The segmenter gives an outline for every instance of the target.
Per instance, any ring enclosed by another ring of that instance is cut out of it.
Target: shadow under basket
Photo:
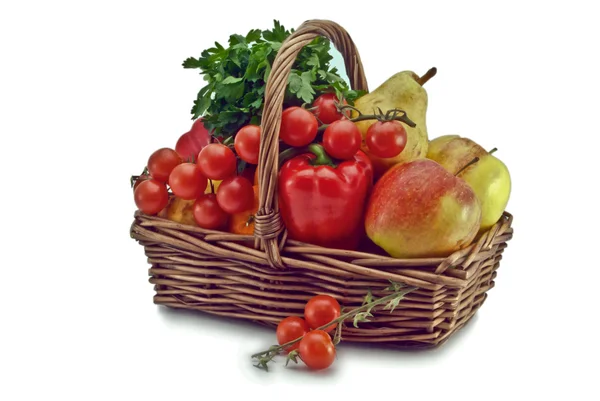
[[[345,251],[320,247],[289,240],[279,214],[277,195],[278,155],[278,133],[283,99],[290,71],[299,51],[319,35],[329,38],[343,56],[352,88],[368,90],[361,60],[352,40],[343,28],[331,21],[311,20],[301,25],[282,45],[276,56],[266,87],[261,127],[260,157],[258,166],[259,210],[255,219],[255,231],[253,237],[202,229],[136,211],[130,235],[143,246],[150,265],[150,283],[155,285],[154,303],[170,307],[197,310],[217,315],[248,320],[275,327],[284,317],[295,315],[302,317],[306,301],[316,294],[328,294],[336,298],[346,311],[360,306],[369,289],[376,298],[390,294],[386,290],[391,281],[418,288],[407,294],[392,313],[382,307],[374,308],[369,322],[361,322],[356,329],[350,320],[343,323],[342,338],[346,342],[379,343],[385,345],[407,347],[429,347],[441,344],[469,321],[486,299],[488,290],[492,288],[503,252],[512,236],[512,216],[506,212],[493,227],[470,245],[445,258],[395,259],[375,250],[364,251]]]

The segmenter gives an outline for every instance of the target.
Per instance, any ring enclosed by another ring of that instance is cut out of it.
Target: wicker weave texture
[[[274,325],[286,316],[295,315],[302,316],[304,305],[309,298],[317,294],[328,294],[333,296],[346,308],[358,307],[369,289],[375,296],[382,295],[390,280],[416,286],[418,290],[408,294],[393,313],[374,309],[372,321],[355,328],[347,321],[343,331],[345,341],[395,343],[399,345],[437,345],[465,323],[484,302],[487,291],[494,286],[494,279],[507,241],[512,237],[511,217],[507,212],[493,230],[495,234],[490,241],[484,241],[485,236],[478,242],[446,259],[399,260],[378,255],[321,248],[288,240],[281,253],[286,269],[275,269],[269,265],[265,253],[252,247],[253,238],[203,229],[137,213],[131,234],[144,246],[150,268],[150,282],[155,285],[154,303],[176,308],[194,309],[218,315],[249,320]],[[435,273],[443,265],[450,266],[441,273]]]

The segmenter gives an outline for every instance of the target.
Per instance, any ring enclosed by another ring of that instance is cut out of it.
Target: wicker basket
[[[261,130],[261,148],[259,164],[259,211],[255,221],[255,236],[245,236],[224,232],[207,230],[136,212],[130,235],[144,247],[150,266],[150,283],[155,285],[154,303],[171,307],[197,310],[212,314],[249,320],[273,326],[289,315],[302,315],[305,302],[316,294],[331,294],[345,309],[360,306],[368,289],[376,296],[383,296],[390,280],[419,288],[406,296],[393,312],[374,309],[372,321],[363,323],[357,329],[348,321],[343,327],[343,341],[375,343],[404,346],[435,346],[441,344],[469,320],[486,299],[488,290],[494,286],[494,279],[507,242],[512,238],[512,216],[506,212],[495,226],[469,246],[445,258],[397,259],[378,253],[344,251],[319,247],[286,239],[286,232],[279,215],[277,197],[278,136],[283,98],[291,67],[299,51],[319,35],[329,38],[343,56],[353,89],[368,89],[360,58],[351,38],[343,28],[331,21],[313,20],[304,23],[283,44],[277,55],[267,84]]]

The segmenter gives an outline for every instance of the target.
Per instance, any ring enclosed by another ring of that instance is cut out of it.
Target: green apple
[[[484,233],[497,223],[504,211],[509,201],[511,190],[511,178],[507,166],[499,159],[468,138],[463,138],[457,135],[447,135],[435,139],[430,142],[427,158],[436,161],[452,174],[456,174],[467,182],[474,191],[481,204],[482,213],[481,226],[478,234]],[[473,160],[478,160],[470,165]]]
[[[427,158],[436,161],[452,174],[457,174],[460,169],[477,157],[481,157],[488,154],[486,150],[478,144],[468,138],[464,138],[457,135],[445,135],[430,141],[427,156]]]

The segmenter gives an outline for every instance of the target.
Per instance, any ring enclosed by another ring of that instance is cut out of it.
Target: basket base
[[[400,351],[421,350],[429,350],[439,348],[448,342],[458,332],[474,319],[478,310],[483,304],[487,297],[487,293],[483,293],[480,301],[475,304],[468,314],[464,316],[453,326],[451,330],[444,332],[441,330],[432,332],[430,336],[426,336],[420,340],[416,340],[385,338],[375,337],[371,338],[367,338],[360,336],[342,334],[343,343],[348,343],[358,346],[381,348],[392,348]],[[155,298],[154,303],[169,310],[178,311],[184,310],[202,313],[212,318],[221,319],[227,322],[236,322],[239,320],[237,316],[230,316],[222,314],[217,311],[205,310],[200,307],[196,307],[176,302],[164,302]],[[277,325],[276,322],[261,320],[244,319],[252,324],[275,329]],[[347,321],[342,330],[344,334],[350,326]],[[434,339],[428,341],[427,338]]]
[[[393,259],[371,268],[369,254],[335,252],[335,258],[324,255],[332,250],[310,247],[289,241],[282,253],[288,267],[279,270],[269,266],[262,251],[243,245],[247,238],[225,233],[207,232],[196,227],[182,225],[163,219],[137,214],[132,229],[132,236],[143,246],[151,268],[148,272],[155,290],[154,303],[172,308],[195,310],[228,318],[247,320],[274,328],[285,316],[303,316],[305,303],[316,294],[332,295],[347,310],[361,306],[368,290],[376,298],[388,295],[389,280],[418,288],[406,295],[393,312],[383,310],[382,306],[373,308],[371,321],[360,323],[358,328],[354,327],[351,318],[343,323],[342,338],[347,343],[380,344],[397,348],[432,348],[443,344],[469,321],[486,300],[488,291],[493,287],[503,253],[512,234],[509,216],[494,230],[495,235],[484,245],[480,243],[468,250],[445,260],[442,264],[397,264]]]
[[[376,349],[383,349],[387,350],[391,349],[402,352],[415,352],[433,350],[442,348],[446,343],[451,342],[450,339],[455,339],[461,336],[463,329],[473,323],[477,320],[477,311],[483,303],[481,302],[478,307],[469,314],[460,325],[455,326],[451,333],[442,337],[440,341],[434,342],[407,341],[387,342],[375,342],[355,341],[352,337],[348,338],[343,335],[343,341],[339,344],[342,346]],[[235,324],[240,324],[239,319],[220,315],[196,309],[191,309],[180,305],[155,303],[162,309],[171,313],[187,312],[194,313],[199,313],[211,319],[216,319],[220,321]],[[277,326],[268,322],[257,320],[246,320],[247,323],[271,329],[273,329]]]

